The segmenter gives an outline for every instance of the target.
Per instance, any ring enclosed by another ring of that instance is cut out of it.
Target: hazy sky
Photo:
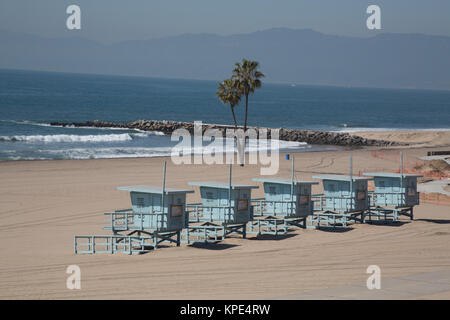
[[[214,33],[224,35],[249,32],[276,27],[309,28],[326,33],[333,34],[359,36],[370,36],[380,32],[366,29],[366,9],[369,4],[378,4],[382,11],[382,32],[417,33],[444,35],[450,36],[450,0],[263,0],[86,0],[0,0],[0,29],[35,34],[50,37],[71,36],[76,35],[107,43],[125,40],[144,39],[190,33]],[[70,31],[66,29],[66,7],[71,4],[80,5],[82,13],[82,31]]]

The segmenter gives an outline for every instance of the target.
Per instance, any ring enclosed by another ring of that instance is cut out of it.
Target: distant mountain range
[[[222,36],[211,34],[186,34],[178,36],[147,40],[125,41],[107,45],[80,38],[45,38],[31,35],[0,31],[0,68],[41,70],[50,71],[178,78],[221,80],[231,74],[234,63],[245,57],[259,61],[267,81],[303,84],[398,88],[442,89],[450,91],[450,37],[418,34],[381,34],[368,38],[328,35],[310,30],[297,30],[282,28],[277,28],[245,34]]]

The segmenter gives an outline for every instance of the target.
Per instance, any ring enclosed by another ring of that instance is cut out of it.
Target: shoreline
[[[370,146],[404,146],[408,145],[407,143],[377,139],[368,138],[345,132],[339,132],[316,130],[259,127],[249,126],[248,129],[254,129],[258,135],[260,129],[268,129],[267,138],[270,138],[270,130],[275,129],[279,129],[279,140],[287,141],[304,142],[311,145],[330,145],[355,147]],[[94,121],[76,122],[51,122],[49,126],[66,127],[120,128],[131,129],[136,129],[144,131],[157,131],[162,132],[167,135],[172,133],[178,129],[186,129],[190,134],[194,134],[194,123],[190,122],[159,120],[140,120],[124,123],[93,120]],[[227,129],[234,129],[233,125],[209,124],[202,124],[202,133],[209,129],[218,129],[225,138]],[[243,126],[238,126],[239,130]]]
[[[333,150],[327,149],[313,150],[303,151],[289,150],[280,151],[279,154],[280,159],[284,159],[285,155],[290,154],[295,154],[296,156],[316,154],[323,154],[349,152],[387,152],[389,153],[398,151],[411,152],[415,153],[419,151],[431,150],[434,151],[440,150],[441,146],[437,146],[429,145],[431,146],[412,145],[410,146],[385,148],[383,147],[362,147],[358,148],[346,147],[341,147],[338,149]],[[155,160],[167,161],[171,162],[171,155],[159,155],[155,156],[145,156],[121,157],[99,158],[75,159],[24,159],[12,160],[0,159],[0,165],[15,164],[47,163],[54,163],[73,162],[77,163],[95,161],[93,162],[112,161],[133,161],[148,160],[150,161]],[[246,161],[246,166],[254,166],[254,165],[247,163],[249,152],[245,153]],[[233,165],[237,164],[236,159],[234,159]],[[187,164],[189,167],[195,164]],[[216,166],[221,164],[212,164]],[[229,164],[224,161],[224,164]]]
[[[157,155],[153,156],[145,156],[121,157],[99,158],[77,159],[69,159],[71,158],[65,159],[19,159],[15,160],[7,159],[0,159],[0,164],[5,163],[14,163],[23,162],[28,163],[28,162],[63,161],[79,161],[110,160],[143,159],[158,159],[162,158],[171,159],[171,155]],[[287,150],[279,152],[279,155],[293,154],[314,153],[329,152],[333,152],[346,151],[353,150],[353,148],[347,147],[341,147],[338,149],[333,150],[327,149],[320,149],[304,151],[299,151],[295,149],[288,151]],[[246,152],[245,155],[247,157],[249,153],[257,153],[257,151],[253,151],[251,152]],[[192,158],[195,154],[191,154]]]
[[[376,130],[365,129],[357,132],[358,136],[352,132],[341,132],[280,128],[280,145],[279,152],[296,154],[333,151],[376,150],[427,148],[439,147],[446,151],[450,146],[450,129],[434,129]],[[159,158],[171,156],[170,144],[163,143],[165,151],[157,150],[160,144],[141,144],[136,146],[125,144],[116,144],[112,146],[102,145],[97,153],[95,143],[81,144],[79,143],[73,147],[70,143],[58,146],[57,142],[49,142],[49,150],[61,151],[60,155],[44,154],[18,154],[14,157],[7,154],[0,159],[0,163],[23,161],[81,160]],[[101,131],[116,130],[125,130],[142,132],[137,135],[160,136],[170,140],[170,133],[180,128],[185,129],[192,134],[194,130],[194,123],[188,122],[140,120],[126,123],[108,122],[96,120],[84,122],[54,122],[40,123],[27,121],[26,124],[40,126],[51,127],[68,128],[76,130],[68,134],[77,136],[84,136],[83,132],[77,129],[101,129]],[[235,129],[232,125],[210,124],[202,124],[202,133],[209,129],[217,129],[223,137],[226,133],[226,129]],[[77,153],[63,152],[72,148],[87,148],[85,152]],[[252,154],[259,152],[259,148],[253,148],[245,154]],[[202,141],[202,149],[206,148],[210,145],[210,141]],[[111,147],[126,150],[123,152],[110,152]],[[261,127],[248,127],[257,131],[261,129],[269,129]],[[138,148],[138,151],[126,151],[130,148]],[[296,147],[290,144],[302,144],[303,146]],[[84,143],[92,141],[83,139]],[[24,139],[21,143],[28,143]],[[266,139],[265,135],[260,138]]]
[[[350,144],[344,145],[334,144],[306,143],[306,148],[286,148],[280,147],[279,154],[289,153],[298,154],[306,154],[336,151],[370,150],[372,151],[379,150],[398,150],[403,149],[408,150],[420,148],[445,148],[446,151],[450,146],[450,130],[418,130],[410,129],[408,130],[379,130],[375,131],[367,130],[358,132],[359,136],[359,141],[368,141],[371,139],[379,141],[390,141],[389,144],[373,145],[354,145]],[[171,157],[170,150],[165,154],[151,154],[152,147],[148,147],[150,153],[140,154],[138,153],[121,156],[120,154],[105,155],[93,153],[91,157],[71,156],[56,158],[43,157],[29,158],[4,158],[0,159],[0,163],[13,162],[23,162],[65,160],[86,160],[119,159],[133,159],[146,158],[144,159]],[[63,125],[67,127],[78,128],[97,128],[106,130],[123,128],[125,130],[143,130],[135,127],[140,123],[131,122],[133,128],[124,127],[128,124],[112,124],[119,127],[106,127],[106,122],[92,122],[91,127],[86,127],[86,123],[76,123],[77,127],[72,123]],[[288,138],[294,138],[294,141],[289,141],[299,143],[304,141],[295,141],[296,137],[300,140],[301,132],[314,132],[318,135],[313,135],[312,137],[324,136],[323,132],[310,130],[297,130],[299,136],[288,136],[294,130],[285,129],[280,132],[287,134]],[[219,127],[222,128],[233,128],[232,126],[218,125],[212,125],[208,124],[203,126],[203,131],[209,128]],[[161,121],[156,124],[165,123],[170,127],[172,122]],[[154,131],[151,126],[142,131]],[[209,142],[203,142],[203,147],[207,147]],[[257,152],[255,149],[245,154]],[[346,133],[342,136],[346,137],[351,134]],[[177,123],[182,126],[185,123]],[[53,126],[58,125],[53,122]],[[63,123],[58,123],[59,127]],[[193,129],[193,123],[190,124]],[[350,139],[349,142],[354,141]]]

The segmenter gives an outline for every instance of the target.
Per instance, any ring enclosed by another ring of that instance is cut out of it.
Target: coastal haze
[[[307,29],[274,28],[256,32],[222,36],[211,34],[190,34],[146,40],[131,40],[108,44],[73,36],[67,36],[63,38],[50,38],[0,30],[0,68],[24,69],[49,71],[174,78],[218,80],[228,77],[234,63],[244,57],[251,58],[260,62],[263,67],[267,82],[278,82],[317,85],[392,88],[437,89],[450,90],[450,37],[419,34],[399,34],[385,33],[367,37],[354,37],[326,34]]]

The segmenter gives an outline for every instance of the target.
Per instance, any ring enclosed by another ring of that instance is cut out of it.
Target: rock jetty
[[[406,144],[390,141],[383,140],[367,139],[359,136],[341,132],[334,132],[310,130],[289,129],[279,128],[279,140],[290,141],[305,142],[309,144],[322,145],[331,145],[355,147],[362,146],[400,146]],[[135,129],[146,131],[159,131],[165,134],[170,134],[177,129],[183,128],[193,134],[194,130],[194,122],[186,122],[159,120],[141,120],[125,123],[108,122],[104,121],[94,120],[95,121],[77,122],[72,123],[62,122],[52,122],[51,126],[76,127],[120,128]],[[225,130],[234,127],[232,126],[213,124],[203,124],[202,128],[203,132],[208,129],[219,129],[225,137]],[[257,130],[263,127],[248,127]]]

